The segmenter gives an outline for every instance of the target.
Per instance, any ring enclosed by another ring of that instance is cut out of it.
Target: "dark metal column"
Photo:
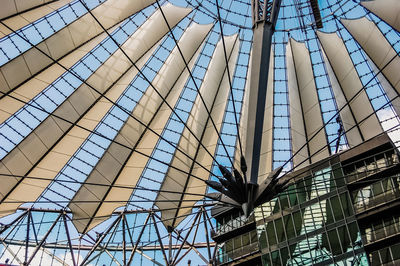
[[[249,162],[250,184],[256,185],[258,181],[258,174],[262,132],[263,128],[264,113],[265,107],[270,57],[272,40],[281,0],[271,0],[266,2],[259,0],[252,0],[253,24],[253,42],[251,66],[249,104],[249,109],[247,127],[246,150],[245,157],[247,162]]]
[[[274,187],[277,183],[277,178],[282,168],[277,169],[270,174],[269,180],[275,180],[263,185],[264,192],[258,193],[258,177],[265,107],[266,99],[272,37],[274,32],[280,6],[281,0],[252,0],[253,41],[251,67],[249,79],[250,85],[247,120],[246,130],[247,130],[245,142],[246,144],[245,154],[241,158],[241,168],[242,174],[233,168],[233,174],[228,171],[224,166],[218,165],[223,177],[218,181],[205,181],[211,187],[232,200],[237,204],[242,207],[245,216],[249,216],[252,211],[258,194],[263,195],[263,199],[265,193],[272,193]],[[246,173],[249,173],[249,178],[246,177]]]
[[[247,189],[248,193],[248,199],[247,206],[243,206],[246,215],[253,209],[253,204],[258,185],[258,177],[263,127],[267,88],[272,37],[279,11],[281,0],[252,0],[253,37],[253,41],[250,78],[249,106],[248,115],[246,145],[245,157],[248,166],[248,172],[250,176]]]

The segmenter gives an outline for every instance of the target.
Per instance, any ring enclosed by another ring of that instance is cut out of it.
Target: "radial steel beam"
[[[20,220],[24,218],[24,216],[28,214],[28,210],[26,210],[19,215],[13,220],[9,223],[4,225],[2,229],[0,231],[0,235],[1,235],[8,229],[13,225],[15,226],[16,223],[20,221]],[[4,238],[2,239],[4,239],[8,238],[6,237]]]
[[[67,216],[65,212],[61,215],[63,216],[64,229],[65,227],[66,234],[68,241],[69,250],[71,254],[72,262],[74,266],[77,266],[77,263],[76,263],[71,239],[67,222]]]
[[[158,229],[158,226],[154,216],[154,214],[151,215],[151,216],[155,229],[157,235],[158,241],[160,245],[160,249],[161,249],[164,260],[167,266],[169,263],[164,247],[160,233]]]
[[[55,255],[56,254],[49,251],[49,250],[43,247],[41,247],[41,250],[49,256],[54,260],[55,260],[61,264],[63,266],[71,266],[67,264],[64,259],[62,259]]]
[[[119,217],[115,219],[113,223],[109,226],[107,230],[105,230],[103,234],[99,237],[94,245],[85,257],[81,263],[81,265],[85,265],[85,264],[91,255],[95,252],[97,248],[101,243],[107,235],[116,224],[118,224],[122,217],[122,215],[119,216]]]
[[[193,244],[189,243],[185,243],[182,249],[188,249],[192,247],[198,249],[202,249],[207,248],[207,242],[198,242]],[[68,244],[63,244],[59,243],[59,244],[52,242],[51,244],[50,242],[45,245],[46,248],[51,249],[69,250]],[[160,245],[142,245],[137,248],[137,250],[148,251],[162,251]],[[5,244],[22,246],[25,245],[25,240],[8,240],[0,237],[0,241],[4,242]],[[93,247],[92,245],[72,245],[73,249],[76,250],[86,251],[90,251]],[[122,252],[122,248],[121,245],[110,245],[106,248],[111,252]],[[168,250],[170,247],[173,251],[178,250],[181,246],[181,244],[172,244],[171,247],[163,245],[164,250]],[[134,243],[133,245],[126,246],[126,251],[132,251],[134,247]],[[34,248],[37,246],[36,242],[31,242],[27,245]],[[215,247],[217,243],[213,242],[210,242],[210,247]],[[100,251],[104,249],[103,247],[99,245],[96,250]]]
[[[27,259],[28,243],[27,241],[26,244],[26,250],[25,261],[24,265],[29,265],[32,261],[36,254],[46,241],[51,232],[55,226],[58,222],[62,215],[61,213],[52,224],[40,242],[37,246],[32,254],[29,259],[29,260]],[[28,221],[27,233],[29,234],[29,223]],[[28,220],[29,222],[29,217]]]
[[[29,210],[27,218],[27,225],[25,246],[25,254],[24,261],[23,265],[28,265],[28,247],[30,236],[30,225],[31,217],[31,213]]]
[[[197,249],[201,248],[206,249],[210,249],[215,246],[215,242],[196,242],[195,240],[197,233],[194,234],[193,240],[188,241],[193,235],[193,231],[198,230],[201,224],[200,217],[204,218],[208,225],[212,227],[204,207],[200,210],[195,218],[191,233],[184,234],[180,231],[172,229],[171,235],[179,241],[179,244],[174,244],[169,247],[164,245],[158,227],[156,231],[160,245],[141,245],[140,235],[138,240],[133,241],[125,215],[132,212],[119,212],[119,214],[109,227],[105,228],[104,233],[95,238],[88,235],[94,242],[89,245],[73,244],[68,223],[71,219],[66,211],[53,210],[49,212],[58,214],[52,221],[50,228],[45,231],[45,235],[37,240],[33,237],[33,231],[34,217],[29,218],[30,213],[33,217],[33,211],[37,212],[44,211],[37,209],[28,209],[21,213],[8,227],[9,228],[22,220],[26,222],[24,226],[28,231],[28,223],[29,225],[30,236],[27,240],[25,233],[20,240],[7,240],[0,238],[0,245],[15,245],[25,247],[25,250],[31,250],[26,262],[24,263],[25,252],[20,256],[21,264],[32,264],[35,259],[38,255],[38,251],[42,250],[47,254],[63,264],[63,259],[56,258],[53,253],[45,249],[62,249],[70,253],[73,257],[70,265],[86,265],[102,254],[106,253],[116,263],[128,265],[128,256],[125,257],[125,264],[121,261],[117,262],[117,256],[112,252],[120,252],[119,255],[123,257],[122,252],[135,252],[147,259],[158,265],[165,264],[156,261],[148,257],[144,252],[147,251],[162,251],[164,258],[167,262],[167,249],[177,252],[181,251],[177,258],[172,255],[172,260],[176,260],[174,264],[186,256],[186,254],[193,250],[205,262],[209,261],[201,255]],[[62,243],[48,242],[50,234],[54,233],[54,229],[57,224],[63,225],[66,231],[66,240]],[[122,228],[125,233],[125,246],[114,244],[110,247],[108,242],[112,241],[112,236],[117,228]],[[75,253],[84,250],[88,252],[82,262],[78,262]],[[155,212],[147,212],[156,227],[158,222],[155,218],[159,219]],[[144,227],[151,226],[149,218],[141,227],[143,232]],[[183,249],[188,252],[182,255]],[[130,238],[132,245],[128,245]],[[95,251],[98,254],[94,255]]]
[[[168,265],[172,265],[173,260],[172,251],[172,233],[173,231],[171,227],[167,227],[168,233],[169,242],[168,245]]]
[[[137,249],[136,252],[140,254],[143,257],[147,259],[153,263],[160,266],[164,266],[164,265],[160,263],[153,258],[152,258],[144,253],[139,249]]]
[[[203,216],[204,228],[206,236],[207,247],[208,257],[210,261],[212,258],[211,250],[210,245],[208,230],[206,214],[206,210],[203,209]]]
[[[189,245],[191,244],[187,242],[187,238],[188,238],[191,232],[195,226],[196,223],[198,219],[201,214],[201,212],[198,212],[195,217],[192,224],[186,235],[182,240],[182,243],[175,255],[175,257],[172,263],[172,265],[175,265],[179,255],[184,246],[185,243],[188,243]],[[182,237],[178,231],[177,235],[177,239],[183,238]]]
[[[122,217],[122,242],[123,252],[122,250],[123,256],[123,264],[126,265],[126,239],[125,235],[126,231],[125,224],[126,220],[126,216],[124,214]],[[129,232],[129,228],[128,226],[128,230]]]
[[[178,231],[177,233],[177,240],[183,241],[182,242],[182,244],[179,250],[183,249],[185,246],[186,245],[198,255],[200,259],[204,261],[207,265],[209,262],[199,251],[193,244],[188,242],[187,238],[189,235],[189,233],[187,234],[185,238],[183,238],[181,234]],[[177,261],[179,261],[184,257],[185,257],[188,252],[179,258],[178,259],[178,254],[175,255],[175,260],[173,265],[177,265]],[[200,218],[200,212],[197,217],[198,218]],[[197,227],[201,224],[197,223]],[[194,224],[191,225],[194,226]],[[176,233],[176,228],[175,231]]]
[[[135,253],[139,245],[141,238],[146,226],[147,225],[150,218],[152,214],[150,212],[146,219],[139,234],[134,247],[132,251],[128,261],[128,265],[130,265],[133,259]]]
[[[23,263],[19,258],[17,254],[13,252],[15,251],[12,250],[12,248],[10,248],[8,244],[6,244],[1,238],[0,240],[2,243],[2,244],[4,247],[11,255],[21,266]]]

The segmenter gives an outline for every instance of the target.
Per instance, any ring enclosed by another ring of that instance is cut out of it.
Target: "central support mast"
[[[281,182],[278,177],[283,167],[281,167],[271,172],[259,188],[258,177],[263,126],[267,89],[270,55],[273,34],[278,16],[281,0],[252,0],[253,41],[250,80],[249,103],[246,140],[246,150],[244,156],[241,157],[241,168],[242,174],[234,168],[233,174],[224,167],[219,165],[223,178],[218,178],[220,182],[210,180],[206,181],[208,185],[219,192],[226,197],[234,201],[232,204],[242,208],[244,215],[248,217],[253,210],[254,206],[260,203],[269,200],[286,185],[287,181]],[[251,178],[245,177],[248,172]]]
[[[258,176],[263,125],[266,100],[267,86],[272,38],[278,16],[281,0],[252,0],[253,41],[251,65],[249,104],[246,145],[245,159],[248,163],[248,172],[250,176],[249,181],[248,195],[250,205],[254,195],[255,189],[258,185]],[[250,210],[253,207],[249,206]]]

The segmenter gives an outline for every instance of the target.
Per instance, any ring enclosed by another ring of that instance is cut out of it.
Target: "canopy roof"
[[[140,242],[162,246],[168,234],[176,232],[191,230],[190,224],[200,223],[199,213],[203,214],[206,236],[201,243],[209,242],[207,211],[213,200],[205,195],[210,192],[204,181],[221,176],[218,165],[239,169],[240,157],[246,151],[246,128],[248,115],[252,49],[251,2],[241,0],[223,1],[89,0],[28,1],[8,0],[1,5],[0,18],[0,223],[5,224],[34,220],[40,225],[44,221],[61,224],[62,218],[53,215],[55,211],[65,215],[63,234],[71,230],[69,248],[78,247],[83,239],[90,239],[97,232],[108,234],[113,226],[136,227],[124,222],[120,213],[136,214],[140,230],[133,238],[132,246],[134,255]],[[400,34],[400,6],[396,0],[352,1],[320,1],[322,29],[317,29],[310,2],[283,0],[272,45],[260,159],[259,180],[263,180],[274,169],[283,165],[286,172],[311,164],[340,150],[355,146],[385,131],[395,136],[400,134],[398,130],[400,106]],[[14,237],[3,227],[0,238],[16,245],[29,242],[24,233],[30,225],[15,227]],[[72,261],[82,256],[89,260],[93,254],[88,251],[84,255],[69,255]],[[24,216],[26,208],[38,211],[34,216]],[[18,251],[15,256],[26,260],[29,256]],[[59,245],[70,236],[53,241]],[[191,247],[188,252],[204,258]],[[141,238],[146,227],[148,239]],[[114,244],[125,240],[125,233]],[[150,256],[150,261],[161,259]],[[112,261],[121,259],[111,256]]]

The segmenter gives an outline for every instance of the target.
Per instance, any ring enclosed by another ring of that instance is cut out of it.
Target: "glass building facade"
[[[394,265],[400,257],[400,233],[400,215],[398,211],[400,192],[399,180],[400,176],[398,151],[384,134],[356,147],[330,157],[289,174],[284,177],[292,180],[288,188],[271,200],[260,205],[248,219],[240,215],[239,211],[231,209],[214,215],[218,225],[214,238],[218,244],[218,264],[226,264],[253,261],[255,265]]]

